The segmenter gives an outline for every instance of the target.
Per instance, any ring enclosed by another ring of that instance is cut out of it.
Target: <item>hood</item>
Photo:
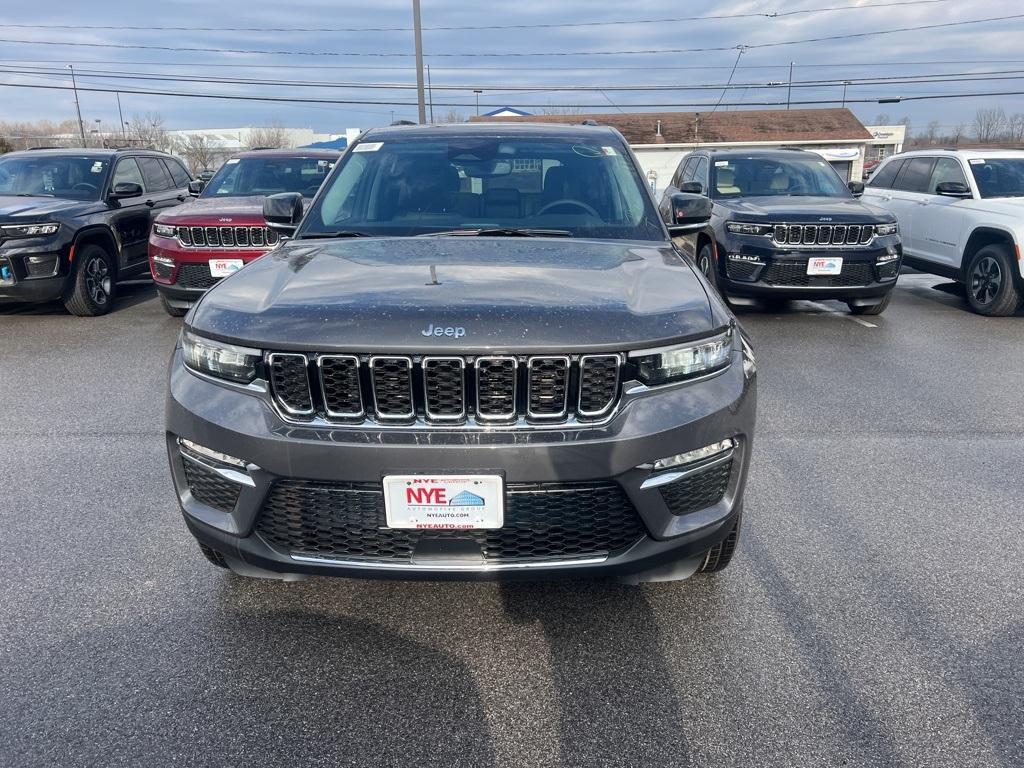
[[[362,352],[549,352],[573,350],[622,350],[704,335],[728,321],[712,310],[707,293],[691,267],[666,243],[651,244],[548,238],[429,237],[425,238],[375,238],[326,241],[291,241],[248,265],[208,292],[189,317],[189,325],[199,333],[259,348]]]
[[[161,213],[155,221],[168,224],[223,225],[231,224],[248,225],[260,225],[264,224],[263,211],[263,196],[246,196],[242,197],[210,198],[195,198],[190,201]]]
[[[86,201],[65,199],[42,196],[34,197],[0,195],[0,219],[6,223],[30,222],[37,220],[46,220],[52,217],[78,215],[98,210],[104,207],[97,201]]]
[[[818,223],[825,217],[833,217],[836,223],[871,223],[895,221],[894,215],[883,209],[869,205],[858,198],[843,198],[812,196],[764,196],[732,199],[714,199],[714,207],[722,214],[734,214],[753,219],[760,218],[782,221],[804,221]]]

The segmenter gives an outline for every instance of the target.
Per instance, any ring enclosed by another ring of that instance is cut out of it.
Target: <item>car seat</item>
[[[719,194],[726,195],[737,195],[741,193],[740,189],[735,183],[736,174],[733,169],[726,167],[717,168],[716,179],[716,189]]]

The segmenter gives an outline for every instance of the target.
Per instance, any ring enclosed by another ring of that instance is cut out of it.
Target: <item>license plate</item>
[[[503,524],[504,502],[503,478],[499,475],[390,475],[383,478],[387,527],[396,529],[457,530],[490,529],[501,528]]]
[[[210,272],[213,277],[225,277],[241,269],[244,264],[243,260],[239,259],[214,259],[209,261]]]
[[[825,258],[813,258],[809,260],[807,270],[807,275],[839,275],[842,271],[843,258],[839,257],[827,257]]]

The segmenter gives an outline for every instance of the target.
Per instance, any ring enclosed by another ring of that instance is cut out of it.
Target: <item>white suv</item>
[[[968,302],[978,313],[998,316],[1015,314],[1024,297],[1024,263],[1021,259],[1020,245],[1024,240],[1024,150],[930,150],[904,153],[888,158],[869,179],[863,199],[897,215],[902,236],[904,263],[920,270],[948,277],[966,284]]]

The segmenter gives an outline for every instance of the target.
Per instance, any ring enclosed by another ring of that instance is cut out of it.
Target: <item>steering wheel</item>
[[[72,187],[72,191],[94,192],[98,190],[98,187],[92,184],[85,182],[79,182]]]
[[[554,201],[542,207],[537,213],[538,216],[546,214],[552,209],[559,206],[567,205],[579,208],[596,218],[600,219],[601,217],[596,210],[587,204],[580,201],[566,198]]]
[[[310,198],[314,197],[319,189],[320,185],[311,185],[305,189],[302,193],[303,197],[307,197]]]

